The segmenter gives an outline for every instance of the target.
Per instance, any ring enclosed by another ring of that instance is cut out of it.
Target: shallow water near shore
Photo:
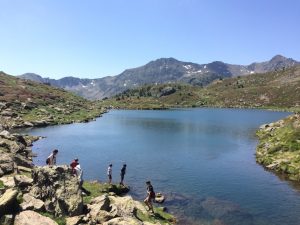
[[[106,181],[106,170],[109,163],[113,163],[113,182],[119,182],[121,165],[126,162],[128,168],[125,181],[131,188],[130,194],[141,201],[145,196],[145,180],[151,180],[156,192],[163,192],[167,197],[166,206],[176,215],[180,224],[212,224],[241,225],[245,224],[262,225],[299,225],[300,217],[300,190],[287,181],[282,180],[276,175],[267,171],[255,162],[255,150],[257,143],[255,132],[261,124],[272,122],[285,117],[289,113],[258,110],[212,109],[181,109],[161,111],[145,111],[127,110],[111,111],[93,122],[81,124],[74,124],[33,129],[25,132],[34,135],[46,136],[46,138],[34,143],[33,150],[39,156],[33,159],[36,165],[44,165],[46,158],[55,147],[59,149],[57,164],[69,164],[73,158],[78,157],[84,172],[84,179]]]

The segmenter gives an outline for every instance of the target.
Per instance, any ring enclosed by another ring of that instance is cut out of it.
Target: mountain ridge
[[[138,87],[147,84],[158,84],[180,82],[201,86],[205,86],[217,79],[221,79],[229,77],[243,76],[255,73],[263,73],[291,67],[296,65],[300,65],[300,62],[296,61],[291,58],[287,58],[281,55],[276,55],[268,61],[262,62],[255,62],[248,65],[242,65],[230,64],[219,61],[215,61],[205,64],[200,64],[189,62],[180,61],[172,57],[153,60],[142,66],[125,70],[117,76],[107,76],[102,78],[90,79],[86,78],[84,79],[73,77],[64,77],[57,80],[49,78],[44,78],[39,75],[31,73],[27,73],[20,76],[20,78],[48,84],[68,90],[88,99],[101,99],[105,97],[110,97],[126,90]]]

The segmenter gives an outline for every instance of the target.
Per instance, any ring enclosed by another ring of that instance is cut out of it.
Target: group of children
[[[89,194],[88,193],[90,192],[88,191],[82,187],[83,181],[82,177],[83,175],[83,171],[79,163],[79,162],[78,158],[75,158],[70,164],[71,169],[73,174],[78,178],[80,188],[82,189],[83,193]],[[154,202],[155,198],[155,193],[150,181],[146,181],[147,189],[147,196],[144,201],[145,203],[151,211],[153,214],[154,212],[152,204],[152,199]],[[50,166],[55,165],[56,165],[56,157],[58,153],[58,149],[54,149],[53,151],[48,157],[46,161],[46,164]],[[127,164],[123,164],[120,175],[121,176],[120,185],[124,185],[124,177],[126,173]],[[109,164],[107,171],[108,181],[110,185],[112,181],[112,164]]]
[[[121,168],[120,177],[121,175],[120,185],[124,186],[124,177],[126,173],[126,169],[127,165],[125,164],[123,164],[123,167]],[[108,182],[110,185],[112,181],[112,164],[110,164],[107,170]]]

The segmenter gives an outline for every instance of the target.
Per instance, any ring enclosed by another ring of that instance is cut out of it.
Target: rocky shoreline
[[[76,177],[72,175],[70,170],[67,166],[39,167],[33,165],[32,161],[33,153],[31,147],[33,142],[38,140],[42,137],[35,137],[11,132],[2,128],[12,128],[12,126],[1,126],[0,137],[0,224],[11,225],[45,224],[54,225],[92,225],[101,224],[105,225],[130,224],[136,225],[169,224],[174,224],[175,220],[173,216],[164,212],[163,208],[156,208],[156,213],[150,216],[144,205],[137,201],[133,200],[131,196],[123,195],[129,191],[129,188],[121,186],[102,184],[96,182],[84,183],[90,187],[96,187],[96,194],[92,193],[92,197],[84,197],[80,188]]]
[[[94,186],[98,189],[96,195],[92,193],[92,197],[84,197],[80,188],[76,177],[73,176],[68,166],[39,167],[32,165],[32,152],[30,146],[39,137],[24,136],[17,134],[12,134],[8,131],[2,131],[0,134],[0,147],[1,151],[0,160],[0,224],[10,225],[41,224],[55,224],[80,225],[87,224],[91,225],[96,224],[112,225],[117,224],[134,224],[138,225],[165,224],[171,224],[176,221],[172,216],[166,213],[161,209],[156,209],[155,215],[150,216],[143,203],[133,200],[131,196],[123,195],[130,190],[126,187],[115,185],[102,184],[95,182],[88,183],[90,187]]]
[[[262,125],[257,132],[257,136],[259,137],[259,143],[257,147],[256,156],[257,162],[261,164],[269,170],[282,174],[289,179],[295,181],[300,181],[300,114],[294,114],[286,118],[273,123]]]

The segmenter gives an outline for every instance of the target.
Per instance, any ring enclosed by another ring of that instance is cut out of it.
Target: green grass
[[[58,225],[66,225],[66,218],[64,217],[56,217],[50,213],[48,212],[40,212],[38,213],[44,216],[48,217],[55,221]]]
[[[100,183],[96,182],[86,182],[86,180],[83,184],[83,187],[87,190],[91,192],[92,193],[88,196],[84,196],[83,199],[84,204],[89,204],[92,198],[98,197],[99,196],[103,194],[102,187]]]
[[[164,210],[160,207],[154,207],[154,211],[155,213],[153,215],[149,213],[145,214],[142,211],[138,210],[137,209],[136,216],[139,220],[152,223],[156,223],[158,221],[163,224],[166,224],[175,223],[175,217],[168,213],[163,211]]]
[[[83,200],[85,204],[89,204],[93,198],[97,197],[109,192],[120,193],[118,194],[122,193],[123,188],[122,190],[121,186],[117,185],[110,185],[106,183],[92,182],[84,182],[83,187],[87,190],[91,192],[90,196],[85,196],[84,195]],[[155,223],[158,221],[163,224],[167,224],[172,223],[175,221],[175,217],[168,213],[164,212],[162,208],[160,207],[154,208],[156,214],[152,215],[148,214],[144,214],[139,210],[137,210],[136,217],[142,221],[146,221]]]
[[[83,199],[84,203],[86,204],[90,203],[91,199],[97,197],[106,193],[112,192],[118,195],[121,195],[129,191],[129,189],[127,189],[119,185],[103,183],[95,182],[89,182],[85,181],[83,185],[83,187],[91,193],[89,196],[84,196]]]
[[[23,171],[19,174],[22,175],[29,177],[27,178],[32,178],[32,174],[29,172],[25,172]]]
[[[0,180],[0,188],[4,188],[4,184],[3,181]]]
[[[259,138],[259,143],[257,147],[256,160],[263,165],[272,167],[275,171],[286,174],[288,178],[292,180],[296,180],[300,181],[300,116],[292,115],[283,120],[281,123],[277,122],[273,124],[272,128],[268,128],[258,131],[257,134]]]
[[[79,122],[88,121],[98,116],[104,112],[100,105],[82,98],[64,90],[47,85],[37,83],[16,78],[17,77],[10,76],[0,71],[0,88],[1,92],[0,96],[0,100],[11,104],[10,109],[19,116],[24,121],[32,122],[40,120],[47,120],[50,125],[61,124],[66,124],[74,122]],[[3,122],[9,127],[13,125],[15,121],[9,120]],[[22,121],[17,123],[21,123],[16,125],[22,125]],[[22,107],[26,104],[26,108]],[[50,120],[49,116],[53,117]]]

